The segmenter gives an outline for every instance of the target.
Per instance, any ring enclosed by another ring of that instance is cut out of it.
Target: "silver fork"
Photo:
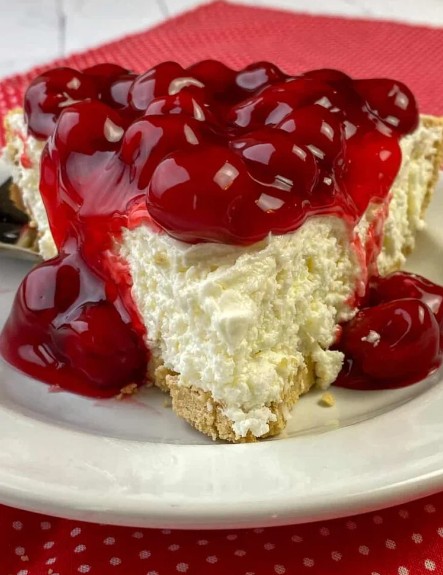
[[[0,254],[4,254],[11,257],[36,261],[40,259],[38,255],[32,248],[35,237],[35,232],[29,226],[28,216],[16,208],[9,197],[9,187],[12,179],[6,179],[0,186]]]

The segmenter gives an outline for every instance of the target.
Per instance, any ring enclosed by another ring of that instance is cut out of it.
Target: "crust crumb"
[[[120,393],[115,397],[120,400],[127,396],[135,394],[137,392],[138,388],[137,384],[133,383],[132,383],[123,387],[120,391]]]
[[[331,407],[335,405],[336,401],[335,397],[332,393],[328,392],[325,392],[321,397],[318,403],[322,406],[325,407]]]

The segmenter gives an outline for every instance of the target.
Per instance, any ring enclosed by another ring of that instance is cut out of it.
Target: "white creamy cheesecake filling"
[[[422,212],[426,193],[434,172],[433,149],[442,137],[442,128],[422,125],[413,134],[402,139],[402,167],[391,190],[389,213],[386,206],[370,206],[353,234],[339,218],[330,216],[312,217],[296,232],[280,236],[269,236],[266,240],[249,247],[205,243],[189,245],[144,226],[124,231],[122,243],[116,248],[128,262],[133,282],[133,297],[147,329],[147,343],[156,361],[178,375],[178,385],[205,390],[221,405],[237,436],[244,437],[249,432],[258,437],[268,432],[270,423],[276,417],[268,406],[282,401],[288,386],[295,384],[299,373],[313,368],[318,384],[324,388],[332,383],[340,370],[343,358],[340,352],[328,350],[334,340],[338,322],[349,319],[355,311],[350,304],[355,291],[364,287],[368,273],[364,247],[373,230],[385,226],[384,242],[377,263],[380,272],[385,273],[404,264],[404,251],[414,248],[416,230],[423,227]],[[7,117],[8,144],[3,155],[11,166],[13,179],[21,190],[26,208],[38,227],[40,253],[46,259],[53,257],[56,251],[39,191],[39,159],[44,145],[26,133],[22,112],[18,110]]]
[[[179,385],[198,387],[211,393],[212,397],[224,407],[225,414],[233,421],[233,428],[237,435],[244,436],[249,430],[258,436],[268,432],[268,420],[272,415],[266,405],[280,401],[288,384],[312,361],[319,384],[326,387],[334,381],[342,365],[342,353],[326,350],[333,342],[336,323],[349,318],[353,310],[346,303],[352,298],[360,271],[354,247],[349,243],[349,233],[343,221],[335,217],[310,218],[297,232],[279,236],[270,236],[266,240],[248,247],[203,243],[192,245],[178,241],[164,233],[157,233],[146,226],[124,231],[120,254],[128,262],[133,281],[133,297],[147,329],[147,343],[154,357],[172,371],[179,373]]]
[[[382,250],[377,260],[378,270],[382,276],[393,269],[402,267],[406,261],[405,254],[410,253],[415,245],[416,232],[423,229],[425,225],[423,216],[429,184],[433,179],[435,167],[435,150],[443,136],[443,124],[432,126],[425,126],[423,120],[416,131],[401,139],[402,161],[402,166],[390,192],[390,200],[388,217],[385,224]]]

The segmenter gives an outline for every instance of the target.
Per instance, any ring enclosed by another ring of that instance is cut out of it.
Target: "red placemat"
[[[400,575],[443,574],[443,493],[408,505],[358,517],[300,526],[236,531],[200,532],[145,530],[89,524],[41,516],[0,506],[0,575],[73,575],[89,573],[93,575],[170,575],[176,573],[195,575],[280,575],[287,574]],[[112,61],[140,71],[166,59],[174,59],[185,65],[206,58],[217,58],[237,69],[259,58],[274,61],[286,71],[292,73],[315,67],[336,67],[356,76],[392,76],[407,83],[415,93],[423,111],[436,114],[443,113],[443,81],[440,75],[443,62],[443,30],[381,22],[317,17],[243,7],[216,2],[181,16],[154,29],[38,68],[28,73],[3,80],[0,84],[0,115],[20,104],[29,79],[44,69],[56,65],[89,66],[102,61]]]
[[[179,575],[441,575],[443,571],[443,494],[404,505],[404,506],[351,518],[295,526],[263,529],[204,531],[154,530],[90,524],[42,516],[0,506],[0,575]]]
[[[405,82],[417,97],[422,112],[443,115],[443,29],[413,26],[381,21],[368,21],[329,17],[321,17],[215,2],[182,15],[151,30],[130,36],[118,41],[38,67],[25,74],[16,75],[0,82],[0,117],[11,108],[20,105],[29,80],[43,70],[56,65],[66,65],[82,68],[101,62],[111,61],[137,71],[142,71],[164,60],[176,60],[184,66],[206,58],[218,59],[235,68],[240,68],[254,61],[263,59],[275,62],[286,72],[293,73],[309,69],[323,67],[339,68],[356,77],[374,77],[389,76]],[[0,141],[4,138],[0,130]]]

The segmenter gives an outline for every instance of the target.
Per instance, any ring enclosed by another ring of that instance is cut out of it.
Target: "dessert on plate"
[[[208,436],[232,441],[252,441],[282,432],[297,399],[315,385],[326,389],[338,378],[342,385],[361,387],[401,385],[430,373],[440,362],[440,328],[443,312],[441,288],[415,276],[398,273],[413,245],[437,181],[443,146],[443,121],[432,116],[419,116],[412,92],[399,81],[384,79],[356,80],[339,71],[322,69],[290,77],[268,62],[255,63],[237,72],[216,61],[203,61],[187,68],[168,61],[140,75],[107,63],[84,70],[57,68],[37,77],[27,89],[24,108],[12,111],[6,119],[7,141],[4,156],[11,166],[16,199],[38,229],[38,248],[44,260],[22,282],[0,342],[5,359],[38,379],[82,393],[101,396],[129,393],[148,381],[170,393],[174,411]],[[422,359],[411,361],[411,349]]]

